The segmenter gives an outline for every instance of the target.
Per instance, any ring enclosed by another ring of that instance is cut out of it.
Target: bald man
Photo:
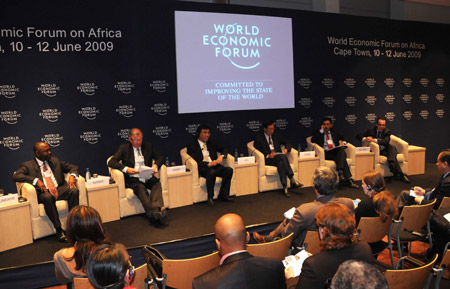
[[[217,221],[215,227],[215,240],[218,252],[221,257],[220,266],[213,269],[197,277],[193,281],[193,288],[196,289],[222,288],[220,289],[232,288],[263,289],[261,288],[282,289],[286,288],[286,282],[284,272],[284,268],[281,261],[269,258],[255,257],[250,254],[246,251],[246,245],[250,238],[249,234],[246,230],[243,219],[239,215],[233,214],[226,214]]]

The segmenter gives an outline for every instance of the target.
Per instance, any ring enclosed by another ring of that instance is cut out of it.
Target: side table
[[[30,213],[29,202],[27,202],[4,205],[0,206],[0,252],[25,245],[33,242],[32,234]]]
[[[408,175],[415,175],[424,174],[425,172],[425,158],[426,148],[417,146],[409,145],[408,150]]]
[[[87,191],[88,201],[89,206],[95,208],[99,213],[104,223],[121,219],[120,218],[119,198],[118,184],[111,184],[107,185],[90,187],[86,187]]]
[[[192,205],[193,203],[193,178],[191,172],[181,172],[183,173],[168,174],[168,183],[169,205],[170,208],[174,208],[183,206]]]
[[[250,163],[248,164],[235,164],[235,172],[236,196],[240,196],[252,194],[258,194],[258,163]]]
[[[299,158],[298,161],[298,173],[297,180],[305,186],[303,187],[310,187],[314,184],[313,183],[312,177],[315,170],[317,168],[320,166],[320,161],[318,156],[314,157],[308,158]]]
[[[354,180],[361,180],[363,175],[368,171],[373,170],[374,170],[374,153],[372,152],[356,152],[355,157],[355,175],[353,176]]]

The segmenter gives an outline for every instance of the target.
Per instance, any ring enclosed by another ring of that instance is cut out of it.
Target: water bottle
[[[91,175],[89,169],[90,168],[86,168],[86,173],[85,178],[86,180],[90,180],[91,179]]]
[[[239,155],[238,152],[237,148],[236,148],[234,153],[235,163],[236,164],[237,164]]]
[[[169,159],[167,156],[165,159],[165,163],[166,167],[169,167],[170,165]]]

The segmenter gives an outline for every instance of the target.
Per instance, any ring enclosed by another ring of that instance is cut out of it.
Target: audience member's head
[[[355,231],[356,227],[356,221],[353,212],[346,206],[337,202],[326,203],[316,214],[316,223],[318,228],[321,241],[321,250],[330,250],[339,249],[350,246],[356,241]]]
[[[226,214],[218,219],[215,225],[215,240],[218,252],[221,257],[229,253],[237,251],[246,249],[246,245],[249,240],[249,235],[245,227],[242,217],[236,214]]]
[[[121,243],[115,243],[110,245],[106,244],[99,246],[88,259],[87,266],[87,271],[88,279],[96,289],[121,289],[129,283],[133,276],[134,268],[131,263],[130,258],[126,249]]]
[[[375,210],[379,215],[382,221],[383,222],[390,221],[391,219],[396,217],[398,213],[398,203],[390,192],[386,190],[385,190],[378,193],[373,196],[373,202]]]
[[[107,236],[99,213],[94,208],[87,206],[82,205],[72,208],[67,217],[67,236],[69,244],[75,248],[75,252],[72,259],[75,259],[77,270],[84,270],[86,262],[92,251],[98,246],[107,242]]]
[[[334,170],[331,169],[327,167],[319,167],[314,171],[313,178],[313,186],[319,195],[331,195],[335,193],[337,187],[338,181],[337,175]]]
[[[385,189],[385,184],[383,175],[378,171],[374,170],[372,170],[365,173],[362,178],[362,186],[365,194],[372,196],[372,194],[379,192]]]
[[[450,149],[446,149],[442,151],[441,151],[439,155],[438,154],[437,162],[436,164],[439,170],[444,174],[449,172],[450,170]]]
[[[386,279],[382,273],[374,266],[363,261],[355,260],[349,260],[341,264],[331,281],[330,288],[333,289],[388,289],[388,285]]]

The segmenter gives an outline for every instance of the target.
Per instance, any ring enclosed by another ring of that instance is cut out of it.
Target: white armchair
[[[307,146],[308,150],[314,150],[316,155],[320,157],[319,158],[320,166],[325,166],[330,168],[334,170],[336,170],[336,164],[334,161],[325,159],[325,151],[322,147],[315,143],[311,143],[311,136],[307,138],[306,137]],[[347,143],[347,147],[346,151],[347,157],[347,163],[351,172],[352,176],[355,176],[355,162],[356,150],[355,146],[350,143]]]
[[[390,145],[395,147],[398,153],[397,155],[397,159],[404,174],[408,175],[408,150],[409,144],[405,141],[394,135],[390,135]],[[373,153],[374,151],[374,164],[375,170],[379,171],[383,176],[394,176],[390,171],[389,166],[387,161],[387,157],[380,154],[380,149],[378,144],[374,142],[370,142],[369,145]]]
[[[37,193],[33,185],[27,183],[15,182],[19,195],[21,191],[23,197],[27,198],[30,204],[30,213],[32,230],[33,240],[57,233],[52,223],[46,214],[43,204],[38,203]],[[55,201],[61,223],[62,228],[65,230],[66,226],[68,211],[68,202],[64,200]],[[77,180],[77,187],[79,191],[79,205],[87,205],[87,198],[85,180],[83,177],[79,176]],[[65,174],[66,182],[71,174]]]
[[[273,166],[265,166],[265,156],[258,150],[254,146],[254,141],[250,141],[247,145],[248,152],[250,156],[255,156],[256,161],[258,164],[258,184],[259,192],[282,189],[283,188],[277,171],[277,167]],[[298,166],[298,151],[292,148],[288,156],[289,162],[291,166],[294,176],[297,176]],[[288,179],[288,187],[290,182]]]
[[[208,197],[207,193],[206,184],[206,179],[200,176],[198,172],[198,167],[197,162],[187,153],[187,149],[186,147],[180,150],[180,154],[182,161],[182,163],[186,165],[186,168],[192,172],[193,180],[193,203],[199,202],[206,201]],[[233,174],[230,186],[230,195],[236,195],[235,176],[235,161],[234,157],[229,154],[225,160],[226,162],[224,166],[233,168]],[[217,198],[218,196],[221,184],[222,178],[217,177],[214,189],[214,198]]]
[[[134,193],[132,189],[126,188],[124,174],[121,170],[113,169],[108,166],[108,169],[111,176],[118,185],[119,195],[119,199],[120,217],[122,218],[127,216],[145,213],[145,211],[140,201]],[[167,171],[165,165],[162,165],[159,171],[156,176],[160,179],[162,190],[162,194],[165,207],[170,207],[168,200],[169,199],[168,190]],[[112,156],[107,159],[107,163],[108,163]],[[149,189],[148,191],[149,195],[151,192]]]

